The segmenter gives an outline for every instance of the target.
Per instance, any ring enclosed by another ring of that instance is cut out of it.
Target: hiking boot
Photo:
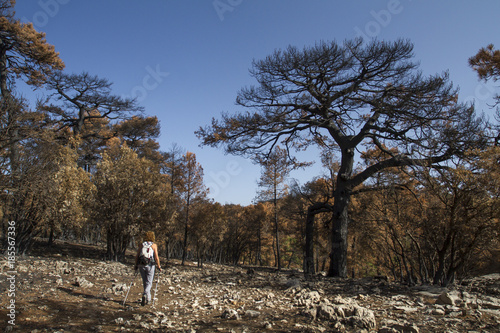
[[[144,296],[142,297],[141,306],[145,306],[147,303],[146,296]]]

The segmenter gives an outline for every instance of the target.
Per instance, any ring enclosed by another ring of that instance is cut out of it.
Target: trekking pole
[[[158,282],[160,278],[160,275],[161,271],[159,271],[158,274],[155,288],[153,300],[152,307],[156,306],[155,305],[156,295],[157,294]]]
[[[132,278],[132,281],[131,281],[125,298],[123,302],[123,306],[125,306],[126,301],[128,297],[133,281],[134,282],[136,275],[137,277],[138,271],[136,270]]]

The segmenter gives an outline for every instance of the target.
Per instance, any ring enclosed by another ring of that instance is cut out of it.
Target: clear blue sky
[[[254,83],[248,72],[253,59],[261,59],[275,50],[290,45],[309,46],[320,40],[334,40],[341,41],[359,36],[389,40],[408,37],[414,44],[415,59],[419,61],[425,74],[434,74],[448,70],[455,85],[461,88],[461,100],[475,101],[478,110],[493,114],[486,104],[493,102],[494,85],[479,82],[474,72],[468,67],[467,60],[489,42],[500,48],[500,0],[471,1],[455,0],[436,1],[430,0],[374,0],[368,1],[286,0],[151,0],[147,1],[127,0],[17,0],[16,15],[24,22],[33,22],[37,30],[45,32],[49,43],[53,44],[64,62],[68,73],[87,72],[111,80],[116,95],[137,97],[148,115],[157,116],[161,123],[160,149],[168,151],[173,142],[194,153],[204,169],[206,183],[212,189],[212,198],[222,203],[250,204],[256,193],[260,169],[243,158],[224,155],[223,151],[206,147],[201,148],[193,131],[210,123],[212,117],[218,117],[220,113],[237,111],[234,103],[237,91],[244,86]],[[320,173],[320,165],[293,174],[302,184]]]

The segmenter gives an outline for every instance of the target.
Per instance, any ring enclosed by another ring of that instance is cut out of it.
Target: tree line
[[[239,91],[236,104],[249,111],[224,115],[196,132],[203,145],[223,148],[228,153],[249,157],[263,168],[254,204],[246,206],[217,203],[210,199],[203,178],[203,169],[194,154],[177,145],[163,152],[156,139],[161,135],[157,117],[146,115],[136,100],[114,95],[111,82],[90,73],[68,74],[54,46],[48,44],[43,33],[15,18],[14,1],[1,0],[0,26],[0,210],[3,244],[7,244],[7,222],[16,221],[16,252],[28,254],[36,237],[44,237],[50,245],[58,238],[106,245],[106,259],[123,261],[127,249],[136,246],[144,230],[154,230],[165,257],[197,261],[200,267],[205,262],[274,266],[278,269],[299,268],[309,275],[325,270],[329,276],[364,276],[384,274],[406,283],[447,283],[498,265],[500,157],[498,119],[496,124],[476,114],[473,104],[462,103],[447,74],[424,77],[413,58],[412,44],[404,39],[393,42],[352,40],[342,43],[322,42],[302,50],[291,46],[252,64],[251,74],[259,84]],[[295,158],[293,152],[314,146],[320,149],[324,173],[301,185],[288,180],[292,170],[309,166]],[[500,76],[499,52],[491,44],[468,61],[481,80],[497,80]],[[43,92],[45,97],[33,103],[19,93],[16,84],[21,81]]]

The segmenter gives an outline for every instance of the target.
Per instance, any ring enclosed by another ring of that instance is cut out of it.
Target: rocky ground
[[[54,247],[37,246],[38,252],[31,256],[16,259],[16,284],[15,297],[9,296],[10,284],[7,257],[1,260],[0,331],[40,332],[316,332],[500,332],[500,274],[478,277],[446,289],[428,286],[408,287],[389,282],[384,278],[354,279],[334,279],[321,276],[305,279],[302,274],[293,271],[277,272],[271,269],[226,266],[207,264],[201,269],[193,263],[184,266],[172,261],[160,276],[155,305],[140,306],[141,288],[140,277],[134,278],[126,306],[121,305],[133,277],[131,254],[128,259],[129,265],[99,260],[102,250],[89,246],[59,243]],[[9,323],[9,303],[15,299],[15,327]]]

